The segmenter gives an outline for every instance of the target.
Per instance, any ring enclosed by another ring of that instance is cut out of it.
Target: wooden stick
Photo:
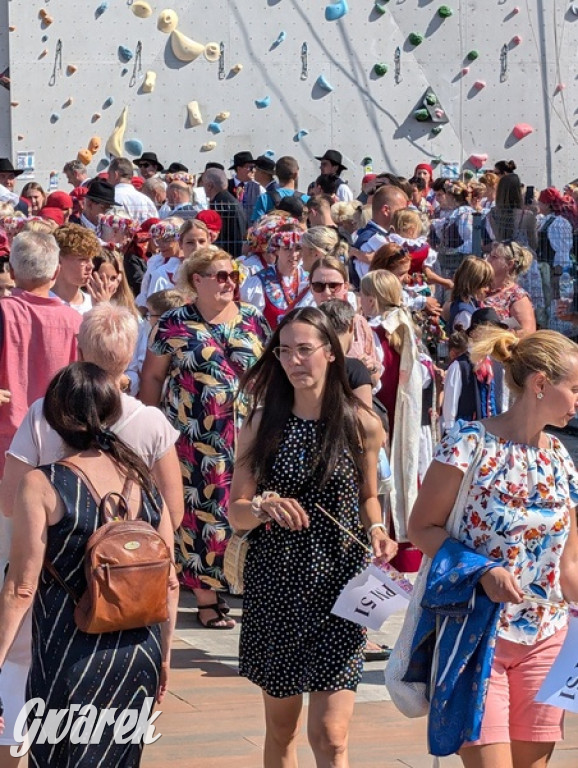
[[[359,539],[328,512],[320,505],[317,502],[315,505],[318,509],[338,526],[342,530],[351,538],[356,542],[366,551],[373,556],[373,550]]]

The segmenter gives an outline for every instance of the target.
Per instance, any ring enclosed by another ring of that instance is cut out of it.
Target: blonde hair
[[[34,218],[27,221],[23,227],[22,231],[26,231],[39,232],[49,234],[53,234],[58,226],[53,220]]]
[[[11,203],[5,202],[0,202],[0,218],[7,216],[12,216],[16,213],[14,207]],[[21,212],[17,212],[22,216]]]
[[[533,262],[534,256],[531,250],[514,241],[504,242],[500,242],[496,241],[492,247],[506,262],[509,268],[510,273],[516,277],[528,271]]]
[[[410,239],[415,239],[423,234],[423,222],[421,217],[417,211],[406,209],[402,209],[395,212],[392,219],[392,226],[395,232],[401,236]]]
[[[362,206],[360,201],[341,201],[334,203],[331,207],[331,217],[335,224],[339,226],[349,222],[353,220],[356,213]]]
[[[454,285],[451,296],[452,301],[466,300],[475,297],[480,290],[491,285],[493,278],[493,270],[490,264],[484,259],[472,255],[464,258],[457,268],[453,278]]]
[[[186,296],[180,291],[176,289],[166,289],[156,292],[148,296],[146,300],[146,305],[156,313],[162,314],[168,310],[180,307],[186,304]]]
[[[84,315],[78,334],[78,343],[85,361],[94,363],[113,376],[117,377],[121,375],[131,361],[136,346],[138,331],[137,319],[127,307],[104,302],[97,305]]]
[[[557,384],[569,374],[569,358],[578,358],[578,345],[560,333],[548,330],[541,330],[519,338],[513,332],[489,326],[484,326],[473,332],[469,356],[474,364],[489,356],[503,364],[505,371],[505,378],[509,389],[517,396],[522,394],[527,377],[534,373],[543,373],[551,384]]]
[[[321,268],[330,269],[339,272],[345,283],[349,283],[349,278],[348,271],[343,262],[330,255],[319,258],[312,265],[309,275],[310,281],[312,281],[314,273]]]
[[[210,239],[209,229],[205,223],[201,220],[195,218],[191,219],[185,220],[183,224],[180,229],[179,236],[179,241],[182,246],[182,242],[186,234],[188,234],[191,230],[196,229],[203,231],[207,235],[207,239]]]
[[[451,196],[459,202],[462,203],[467,203],[469,198],[469,191],[468,186],[465,182],[449,180],[445,182],[443,189],[444,193]]]
[[[387,316],[391,310],[398,309],[403,307],[403,294],[402,285],[398,278],[391,272],[387,270],[378,270],[367,273],[362,279],[360,286],[361,292],[365,295],[373,298],[376,300],[378,311],[382,317]],[[400,332],[394,331],[389,337],[389,342],[392,348],[397,352],[401,351],[402,339]]]
[[[320,256],[331,256],[346,262],[348,257],[348,246],[340,238],[336,230],[330,227],[322,226],[316,226],[310,228],[304,232],[301,241],[301,245],[312,248],[318,252]]]
[[[193,275],[198,274],[204,274],[211,264],[217,261],[232,261],[231,255],[225,251],[214,246],[208,246],[208,247],[197,250],[184,260],[179,268],[176,276],[175,287],[180,291],[186,295],[194,295],[195,293],[192,282]]]
[[[489,171],[482,175],[478,180],[483,184],[489,189],[496,189],[500,178],[496,173]]]

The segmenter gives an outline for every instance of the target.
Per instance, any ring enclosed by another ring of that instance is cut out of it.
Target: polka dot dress
[[[253,532],[245,569],[245,592],[240,644],[240,673],[274,697],[283,697],[314,691],[355,690],[361,678],[365,628],[329,613],[344,585],[365,566],[365,551],[314,506],[319,503],[357,537],[364,541],[364,532],[359,517],[359,490],[353,463],[345,456],[324,488],[311,476],[321,423],[290,416],[268,480],[258,491],[270,490],[299,501],[310,517],[310,527],[301,531],[289,531],[272,522],[268,525],[261,525]]]

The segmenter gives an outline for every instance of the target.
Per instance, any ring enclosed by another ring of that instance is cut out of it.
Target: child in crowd
[[[449,334],[458,329],[467,330],[470,326],[472,314],[480,307],[491,288],[493,277],[493,271],[491,265],[483,259],[475,256],[467,256],[459,265],[454,276],[454,285],[451,296],[451,303],[444,308],[443,318],[447,321]]]
[[[389,240],[406,248],[411,258],[411,263],[409,273],[413,278],[414,282],[419,280],[419,276],[424,276],[428,283],[442,286],[448,289],[453,288],[453,283],[450,279],[444,278],[435,272],[433,268],[437,263],[437,252],[429,244],[426,236],[423,231],[423,223],[417,210],[401,209],[394,214],[392,222],[393,231],[390,235]]]

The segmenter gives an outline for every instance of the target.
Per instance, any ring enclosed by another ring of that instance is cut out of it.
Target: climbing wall
[[[177,0],[163,7],[150,0],[49,0],[44,4],[10,1],[0,11],[0,70],[8,47],[12,91],[0,87],[0,147],[15,160],[28,154],[29,177],[48,185],[49,176],[81,151],[91,173],[104,168],[112,155],[138,156],[143,149],[155,151],[164,164],[179,160],[196,173],[211,159],[229,166],[234,151],[294,155],[300,163],[302,187],[316,175],[319,163],[313,158],[331,147],[342,151],[349,181],[356,190],[367,167],[410,175],[416,162],[432,162],[446,173],[485,167],[500,159],[514,159],[525,181],[540,186],[561,185],[578,175],[574,160],[576,149],[578,7],[567,0],[512,0],[453,0],[449,5],[430,0]],[[93,142],[94,155],[86,151],[92,137]]]

